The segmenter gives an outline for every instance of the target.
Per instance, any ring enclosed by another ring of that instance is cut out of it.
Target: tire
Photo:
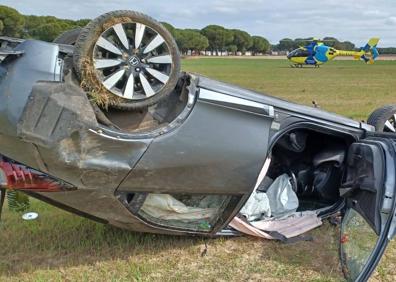
[[[376,131],[381,132],[390,132],[395,133],[396,131],[396,105],[389,105],[377,109],[373,112],[370,115],[367,121],[367,123],[375,127]]]
[[[181,62],[179,50],[173,37],[165,27],[150,17],[137,12],[125,10],[120,10],[107,13],[91,21],[86,27],[82,29],[76,43],[73,58],[74,69],[81,82],[82,87],[97,104],[103,108],[111,107],[123,110],[133,110],[150,106],[167,97],[174,89],[179,79]],[[109,67],[106,63],[110,61],[117,63],[121,61],[118,65]],[[151,47],[158,45],[153,43],[158,36],[160,44],[150,51]],[[116,47],[116,54],[113,48],[109,48],[108,41]],[[103,46],[103,38],[108,42]],[[112,80],[108,80],[112,76],[117,77]],[[121,36],[117,31],[123,30]],[[160,58],[167,60],[159,62]],[[105,62],[107,67],[103,68]]]
[[[55,38],[53,42],[59,44],[75,45],[75,44],[82,29],[83,28],[74,28],[76,29],[69,30],[61,34],[57,37]]]

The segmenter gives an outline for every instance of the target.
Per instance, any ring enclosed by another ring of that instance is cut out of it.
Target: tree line
[[[238,52],[243,52],[250,51],[255,54],[260,53],[267,53],[270,49],[270,43],[266,38],[259,36],[252,36],[247,32],[237,29],[228,29],[218,25],[209,25],[200,30],[196,29],[179,29],[174,27],[168,23],[162,23],[171,33],[174,37],[182,53],[186,53],[189,51],[194,51],[198,52],[208,50],[213,52],[218,55],[221,52],[227,52],[235,54]]]
[[[65,19],[61,19],[51,16],[43,16],[23,15],[14,9],[6,6],[0,5],[0,35],[13,37],[37,39],[47,41],[53,41],[57,36],[66,31],[72,29],[85,26],[90,20],[88,19],[77,20],[77,21]]]
[[[221,26],[215,25],[209,25],[201,30],[195,29],[179,29],[174,27],[168,23],[163,23],[165,27],[169,30],[174,37],[182,53],[186,53],[189,51],[199,52],[209,50],[215,53],[227,51],[233,53],[251,51],[254,53],[266,53],[270,48],[270,44],[266,38],[259,36],[252,36],[245,31],[234,29],[227,29]],[[58,36],[65,31],[79,27],[83,27],[91,20],[87,19],[76,20],[61,19],[51,16],[43,16],[23,15],[13,8],[2,5],[0,5],[0,35],[8,36],[12,37],[29,38],[47,41],[52,41]]]
[[[385,48],[378,48],[378,52],[381,54],[387,55],[388,53],[388,55],[391,54],[396,54],[396,48],[394,47],[387,47]]]
[[[312,38],[299,38],[295,39],[285,38],[279,41],[279,44],[275,45],[272,46],[272,50],[277,51],[291,51],[302,46],[306,46],[315,39],[311,37]],[[337,39],[333,37],[324,37],[324,38],[320,40],[322,42],[328,46],[333,47],[336,49],[343,50],[354,50],[356,47],[352,42],[348,41],[340,41]]]
[[[223,52],[227,52],[232,54],[243,53],[249,51],[253,54],[263,54],[272,50],[287,52],[308,44],[314,38],[299,38],[295,39],[285,38],[281,40],[275,45],[271,45],[267,39],[261,36],[251,36],[248,32],[237,29],[230,29],[217,25],[209,25],[202,29],[178,29],[168,23],[161,23],[168,29],[175,39],[178,46],[183,54],[192,53],[199,54],[203,51],[211,51],[212,54],[218,55]],[[51,16],[45,16],[23,15],[14,9],[0,4],[0,35],[14,37],[29,38],[47,41],[52,41],[58,36],[65,31],[80,27],[84,27],[91,19],[85,19],[77,20],[61,19]],[[343,50],[353,50],[357,47],[351,42],[347,41],[340,41],[333,37],[325,37],[322,41],[327,45]],[[387,54],[396,54],[396,48],[380,48],[380,53]]]

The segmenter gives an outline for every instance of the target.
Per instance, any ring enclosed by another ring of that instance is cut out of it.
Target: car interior
[[[349,173],[347,152],[354,141],[353,137],[314,126],[316,127],[303,127],[286,130],[275,142],[267,159],[268,166],[264,165],[262,172],[263,176],[259,177],[255,189],[236,217],[231,221],[227,230],[236,230],[242,233],[268,239],[288,240],[293,237],[298,240],[304,238],[303,234],[321,225],[324,218],[334,214],[342,208],[345,199],[341,195],[342,188]]]
[[[299,206],[296,211],[317,210],[332,206],[340,200],[340,194],[339,190],[341,186],[346,168],[345,162],[348,148],[353,141],[352,137],[346,136],[338,136],[330,133],[326,133],[311,129],[293,129],[282,136],[273,147],[271,155],[271,164],[266,175],[265,179],[258,188],[258,192],[266,192],[275,179],[284,174],[288,175],[292,189],[298,197]]]

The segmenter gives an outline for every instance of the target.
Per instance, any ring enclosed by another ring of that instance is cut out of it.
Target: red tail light
[[[60,182],[54,179],[47,175],[29,168],[23,165],[16,164],[5,161],[0,161],[0,188],[15,190],[20,190],[40,192],[56,192],[68,190],[73,190],[72,186],[68,184]]]

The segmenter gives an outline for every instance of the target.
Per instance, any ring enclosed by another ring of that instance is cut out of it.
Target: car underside
[[[297,232],[284,233],[261,228],[260,234],[271,239],[288,239],[320,225],[323,219],[342,212],[353,206],[380,238],[393,238],[394,182],[394,148],[396,144],[393,135],[375,133],[372,126],[315,108],[300,105],[194,74],[179,72],[169,92],[160,99],[153,95],[144,107],[129,102],[113,100],[106,104],[84,86],[86,72],[75,71],[75,49],[78,45],[48,43],[39,41],[2,38],[3,43],[9,46],[2,51],[3,57],[0,67],[0,183],[4,189],[18,190],[63,209],[98,221],[134,231],[181,235],[194,234],[209,236],[251,234],[243,228],[280,220],[290,215],[315,216],[317,224]],[[156,90],[165,72],[173,79],[169,69],[160,67],[155,71],[151,65],[146,73],[147,79],[135,68],[122,86],[120,80],[109,87],[109,78],[126,73],[123,69],[108,74],[100,68],[98,76],[107,88],[107,94],[124,95],[134,79],[141,79],[134,92],[148,94],[149,85]],[[102,59],[104,51],[96,53],[95,48],[110,47],[102,43],[93,48],[96,64],[118,64],[112,56]],[[153,61],[165,56],[156,54],[142,60]],[[121,36],[121,43],[125,46],[133,43]],[[128,69],[137,57],[128,58]],[[119,36],[120,26],[113,28]],[[110,32],[106,28],[103,37]]]
[[[191,74],[183,73],[180,77],[178,84],[167,100],[145,109],[133,112],[114,109],[104,111],[90,102],[70,69],[59,67],[62,72],[54,75],[53,70],[60,61],[59,46],[42,42],[26,41],[18,46],[25,51],[22,58],[11,58],[2,85],[2,93],[7,93],[6,88],[26,88],[10,91],[18,94],[5,96],[4,109],[3,117],[10,112],[21,115],[8,123],[11,134],[2,139],[2,155],[68,183],[67,192],[53,193],[40,192],[40,197],[55,201],[113,224],[136,230],[150,231],[152,224],[145,224],[132,210],[139,209],[133,198],[141,202],[148,193],[168,193],[174,195],[192,194],[224,196],[230,207],[227,216],[221,214],[225,222],[236,214],[235,206],[240,206],[252,190],[258,174],[267,157],[272,156],[272,163],[269,172],[273,178],[285,172],[314,169],[313,164],[315,156],[334,150],[334,158],[345,153],[351,143],[365,134],[359,123],[317,110],[300,106]],[[310,198],[319,205],[326,203],[334,204],[339,198],[329,195],[308,195],[300,197]],[[225,227],[223,222],[213,222],[213,235]],[[300,162],[304,157],[304,168],[293,167],[293,158]],[[98,208],[98,200],[105,196],[110,201]],[[22,86],[17,77],[32,77],[31,82],[25,81]],[[171,231],[164,228],[165,233],[186,233],[180,230]],[[323,114],[322,127],[315,121]],[[112,217],[115,208],[122,216]],[[310,115],[300,117],[301,113],[310,111]],[[340,159],[338,165],[341,170],[344,159]],[[41,70],[41,66],[47,66],[47,73]],[[159,232],[160,224],[151,231]],[[25,70],[31,70],[35,76],[28,74]],[[81,203],[74,202],[76,198],[81,199]],[[341,176],[336,186],[341,184]],[[42,62],[38,67],[36,60]]]

